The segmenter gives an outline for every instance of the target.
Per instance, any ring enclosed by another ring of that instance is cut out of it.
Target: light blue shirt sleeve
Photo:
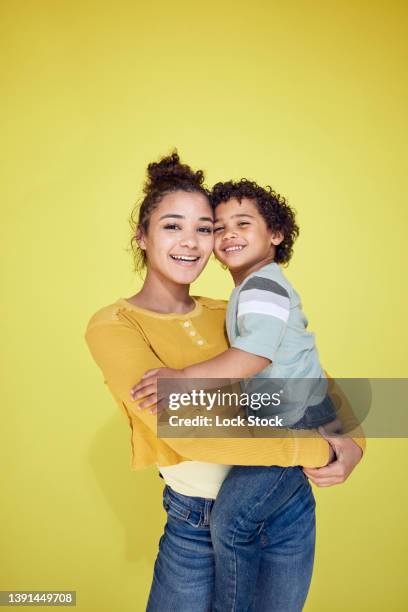
[[[231,344],[232,347],[273,360],[280,345],[286,328],[290,310],[290,299],[287,290],[281,285],[275,281],[267,278],[254,276],[245,284],[238,297],[237,312],[237,321],[238,335]]]

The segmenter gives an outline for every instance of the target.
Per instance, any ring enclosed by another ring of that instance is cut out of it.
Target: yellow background
[[[140,286],[128,251],[129,213],[140,192],[146,164],[176,146],[184,160],[207,171],[208,182],[245,176],[273,186],[297,209],[301,233],[288,274],[302,296],[304,308],[317,338],[323,364],[335,376],[407,377],[406,282],[407,60],[407,3],[390,0],[206,2],[7,1],[2,3],[0,56],[2,61],[4,130],[1,167],[3,324],[1,482],[1,589],[76,589],[79,609],[85,612],[143,611],[164,516],[160,503],[162,484],[154,470],[130,471],[130,430],[102,382],[102,376],[91,359],[82,337],[86,322],[99,307],[135,293]],[[364,461],[343,486],[317,490],[318,538],[315,572],[306,611],[405,611],[407,602],[405,543],[407,537],[406,440],[370,440]],[[194,287],[195,293],[226,298],[232,286],[227,274],[213,261]]]

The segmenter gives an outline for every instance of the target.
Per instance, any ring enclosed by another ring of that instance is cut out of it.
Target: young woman
[[[165,366],[178,369],[213,357],[228,348],[224,332],[225,302],[189,295],[189,287],[206,265],[213,248],[212,211],[201,171],[194,172],[174,154],[148,166],[148,176],[133,239],[137,264],[147,268],[144,284],[140,292],[128,299],[122,298],[98,311],[90,320],[86,333],[86,340],[112,394],[129,421],[132,432],[133,469],[156,463],[166,483],[163,502],[167,515],[167,522],[160,543],[148,605],[148,612],[207,612],[211,610],[214,581],[214,561],[209,527],[211,510],[220,487],[231,465],[275,465],[298,471],[299,486],[290,499],[291,509],[296,508],[296,519],[290,524],[281,522],[276,526],[286,542],[280,549],[282,572],[273,586],[281,595],[274,604],[269,597],[271,559],[270,548],[275,535],[269,530],[263,537],[265,552],[258,581],[256,611],[284,609],[289,612],[299,609],[285,605],[285,594],[297,587],[295,581],[310,582],[314,545],[314,498],[305,473],[317,484],[328,485],[343,481],[359,461],[364,443],[361,438],[330,438],[330,442],[316,434],[296,439],[290,430],[282,431],[279,438],[271,439],[243,437],[233,439],[185,438],[158,439],[156,435],[156,417],[131,400],[130,391],[146,370]],[[278,513],[284,517],[288,499],[276,500]],[[339,418],[347,422],[347,404],[343,401],[338,408]],[[292,568],[291,590],[284,586]],[[328,465],[333,446],[337,459]]]

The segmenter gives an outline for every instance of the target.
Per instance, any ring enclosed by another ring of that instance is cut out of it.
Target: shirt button
[[[185,321],[183,324],[183,326],[187,328],[188,327],[190,326],[190,322],[189,321]]]
[[[198,346],[199,345],[203,345],[204,343],[204,341],[200,339],[200,340],[197,341]]]
[[[189,332],[190,336],[195,336],[196,334],[197,333],[193,330]]]

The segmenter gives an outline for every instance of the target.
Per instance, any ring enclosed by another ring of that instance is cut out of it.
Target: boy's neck
[[[230,272],[236,287],[238,286],[250,275],[266,265],[274,262],[274,257],[269,257],[257,262],[252,265],[248,267],[237,270],[230,270]]]

